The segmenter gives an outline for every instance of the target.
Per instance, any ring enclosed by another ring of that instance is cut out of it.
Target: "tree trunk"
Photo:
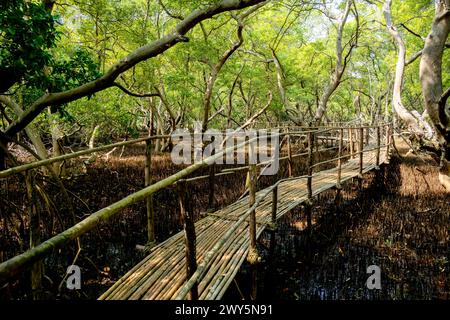
[[[339,24],[338,29],[336,41],[336,65],[332,74],[330,82],[327,86],[319,101],[319,105],[314,118],[316,123],[320,123],[326,111],[328,101],[339,85],[342,77],[344,73],[347,63],[352,51],[357,42],[351,44],[347,55],[344,59],[343,54],[342,40],[344,28],[352,5],[354,0],[348,0],[344,11],[343,16]],[[359,29],[359,25],[357,25],[356,35],[358,35]],[[359,23],[357,17],[356,21]],[[356,36],[356,41],[358,37]]]
[[[115,86],[115,80],[124,72],[132,68],[139,63],[159,55],[177,44],[181,42],[185,42],[189,40],[185,35],[199,23],[204,20],[211,18],[221,13],[244,8],[261,4],[264,0],[223,0],[216,1],[210,5],[194,11],[183,20],[178,23],[171,32],[168,33],[163,37],[136,49],[127,56],[109,68],[101,77],[72,89],[66,91],[54,93],[46,93],[32,104],[17,120],[10,124],[4,133],[11,138],[16,134],[21,131],[30,123],[48,106],[52,106],[59,105],[80,99],[111,87]]]
[[[100,125],[96,125],[93,130],[93,131],[89,140],[89,144],[88,145],[89,149],[93,149],[95,146],[95,140],[98,134],[100,127]]]
[[[8,145],[7,141],[3,141],[0,137],[0,171],[5,170],[6,168],[6,167],[7,149]]]
[[[437,138],[443,151],[443,155],[441,159],[441,167],[439,177],[440,182],[444,185],[446,189],[450,192],[450,119],[448,107],[445,106],[449,95],[448,88],[443,94],[442,81],[442,58],[446,40],[450,31],[450,0],[440,0],[436,2],[435,15],[430,32],[426,39],[420,64],[420,77],[425,104],[426,109],[430,117],[435,129]]]
[[[241,20],[238,20],[238,27],[237,31],[238,39],[222,56],[219,60],[216,65],[213,66],[209,76],[206,82],[206,90],[203,99],[203,111],[202,132],[205,132],[207,129],[209,116],[211,105],[211,101],[214,85],[217,79],[219,73],[225,63],[232,54],[241,46],[243,42],[242,31],[244,27]]]
[[[53,117],[49,106],[48,111],[50,118],[51,116],[50,125],[51,129],[52,145],[52,156],[55,157],[62,155],[62,151],[60,146],[59,141],[62,135],[57,119]],[[65,168],[64,163],[60,162],[57,162],[53,163],[53,170],[57,175],[58,176],[64,176],[65,174]]]
[[[392,0],[386,0],[383,6],[383,12],[387,26],[389,32],[396,42],[398,49],[398,54],[393,91],[392,102],[393,110],[398,116],[408,127],[410,131],[420,138],[424,136],[428,139],[432,138],[433,133],[425,130],[430,127],[420,120],[413,116],[414,115],[403,106],[401,95],[403,87],[403,83],[405,63],[406,51],[404,40],[393,23],[391,15],[391,8]]]
[[[47,151],[43,143],[38,130],[33,124],[29,124],[25,129],[27,135],[35,148],[36,152],[41,159],[47,159],[48,155]],[[0,95],[0,102],[1,102],[11,108],[17,116],[23,113],[23,109],[14,101],[8,97]]]

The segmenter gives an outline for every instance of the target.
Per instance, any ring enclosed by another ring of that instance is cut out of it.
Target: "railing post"
[[[268,229],[270,235],[269,248],[269,261],[273,261],[272,260],[275,250],[276,243],[277,217],[277,213],[278,191],[278,184],[276,184],[273,189],[272,192],[272,198],[271,217],[271,221],[267,226],[267,231]]]
[[[183,178],[177,182],[179,197],[179,201],[181,216],[183,222],[185,239],[185,247],[186,269],[186,282],[190,279],[195,272],[197,268],[196,251],[196,234],[192,207],[189,199],[186,192],[186,182]],[[189,296],[189,300],[198,300],[198,285],[196,282],[190,291]]]
[[[376,170],[380,169],[379,168],[380,162],[380,139],[381,141],[380,132],[380,126],[378,125],[376,129],[377,148],[376,151]]]
[[[155,236],[154,219],[154,215],[153,196],[151,195],[146,198],[147,223],[147,235],[148,239],[147,246],[151,248],[151,247],[155,245]],[[145,159],[145,187],[152,185],[151,184],[151,162],[152,164],[151,156],[151,152],[152,146],[151,139],[146,140]]]
[[[353,139],[354,141],[353,136],[353,129],[351,126],[349,129],[349,139],[350,153],[352,160],[354,157],[354,144]]]
[[[249,222],[249,230],[250,244],[249,251],[247,259],[251,266],[252,279],[251,294],[251,299],[254,300],[257,298],[257,265],[260,260],[259,254],[257,249],[256,228],[256,210],[254,209],[250,211]],[[251,164],[250,162],[249,167],[249,207],[252,207],[255,203],[256,199],[257,179],[257,169],[256,164]]]
[[[313,193],[312,190],[312,175],[313,169],[312,171],[313,159],[313,152],[315,139],[314,135],[315,136],[313,132],[309,132],[308,135],[308,161],[307,166],[308,170],[307,175],[308,175],[307,180],[307,192],[308,190],[307,200],[305,203],[305,210],[307,221],[308,234],[310,235],[311,234],[312,222],[311,216],[312,198]]]
[[[312,197],[312,173],[313,157],[314,139],[314,135],[311,131],[308,134],[308,161],[307,166],[308,170],[307,174],[308,174],[307,180],[308,198],[309,199],[313,198]]]
[[[215,199],[214,195],[215,187],[215,162],[209,166],[209,174],[208,183],[209,187],[208,204],[208,211],[212,212],[215,208]],[[214,148],[211,153],[213,156],[215,152]]]
[[[364,128],[361,126],[359,129],[359,135],[358,139],[359,145],[359,178],[362,179],[363,167],[363,159],[364,141]]]
[[[271,218],[271,222],[274,226],[276,224],[277,216],[277,210],[278,192],[278,185],[275,185],[272,192],[272,199]]]
[[[367,127],[366,130],[365,138],[366,144],[367,145],[369,145],[370,139],[370,127]]]
[[[290,136],[288,133],[287,137],[288,161],[288,173],[289,177],[292,177],[293,173],[292,168],[292,160],[291,145],[291,141]]]
[[[339,132],[339,137],[338,156],[338,165],[337,180],[336,187],[339,191],[341,188],[341,175],[342,163],[343,145],[343,137],[344,133],[342,127]]]
[[[390,124],[387,124],[385,130],[386,134],[385,138],[386,150],[386,163],[389,164],[390,158]]]
[[[257,177],[256,169],[256,165],[254,164],[250,164],[249,167],[249,207],[253,206],[256,200]],[[255,210],[250,211],[250,224],[249,228],[250,232],[250,249],[256,249],[256,221]]]

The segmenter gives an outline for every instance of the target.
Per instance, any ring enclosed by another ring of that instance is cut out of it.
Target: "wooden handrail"
[[[35,247],[0,264],[0,283],[15,274],[21,269],[28,266],[41,259],[53,249],[60,247],[68,242],[77,238],[99,225],[100,223],[108,220],[122,209],[144,199],[160,190],[172,185],[179,180],[184,178],[203,167],[207,166],[225,153],[244,146],[249,143],[253,142],[256,137],[219,152],[218,153],[188,167],[168,177],[125,197],[109,206],[101,209],[73,226],[45,241]]]
[[[185,179],[189,175],[201,168],[211,165],[214,161],[228,152],[244,146],[258,139],[258,137],[256,137],[221,151],[172,175],[125,197],[107,207],[101,209],[73,226],[45,241],[33,248],[0,264],[0,282],[1,282],[12,276],[22,269],[40,260],[54,249],[60,247],[70,241],[75,239],[89,231],[118,213],[121,209],[147,198],[158,191],[174,184],[181,179]],[[114,147],[127,145],[135,143],[169,137],[167,136],[152,136],[114,144],[81,151],[12,168],[0,172],[0,178],[5,176],[46,165],[59,161],[65,160],[98,151],[106,150]],[[239,221],[247,216],[260,202],[276,186],[283,181],[290,180],[308,178],[308,199],[311,200],[312,196],[312,168],[320,163],[313,164],[314,135],[318,133],[339,128],[332,129],[320,130],[315,129],[301,132],[301,134],[308,133],[308,175],[280,180],[249,208]],[[389,124],[387,125],[387,149],[391,143],[389,135],[391,128]],[[192,285],[192,279],[201,272],[199,267],[187,283]],[[225,234],[230,236],[238,226],[237,224]],[[289,131],[287,133],[277,134],[281,136],[287,134],[297,134]],[[361,150],[361,154],[368,151],[370,150]],[[184,291],[182,290],[178,296],[179,298]],[[204,262],[208,261],[206,256]],[[308,221],[310,225],[310,216]],[[226,174],[224,172],[218,174]],[[335,159],[328,161],[335,161]]]

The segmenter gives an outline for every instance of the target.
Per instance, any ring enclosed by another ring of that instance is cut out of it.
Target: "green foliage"
[[[59,35],[55,27],[55,18],[46,10],[41,2],[20,0],[3,0],[0,3],[0,68],[11,76],[16,77],[23,77],[31,85],[37,85],[41,79],[43,73],[42,70],[51,60],[50,48],[54,47]]]
[[[100,77],[101,74],[98,70],[98,64],[94,62],[89,52],[82,48],[78,47],[73,50],[71,55],[55,61],[52,64],[51,74],[47,77],[45,87],[52,92],[63,91],[71,89]]]
[[[53,17],[38,1],[8,0],[0,3],[0,72],[4,69],[14,70],[21,74],[26,86],[15,85],[14,90],[25,108],[47,91],[55,92],[68,90],[98,78],[116,62],[126,57],[130,52],[167,34],[180,21],[170,16],[187,16],[191,11],[218,1],[212,0],[181,1],[175,0],[163,0],[164,10],[157,1],[137,0],[61,0],[56,3]],[[241,124],[266,104],[269,90],[273,95],[273,101],[264,119],[288,120],[277,85],[277,76],[272,55],[274,49],[283,69],[283,83],[290,106],[298,106],[299,113],[308,118],[316,109],[316,104],[330,81],[330,75],[335,65],[336,21],[323,15],[324,2],[333,15],[338,15],[344,9],[344,1],[272,1],[244,20],[244,43],[228,60],[219,74],[214,87],[211,114],[220,109],[225,110],[212,121],[210,127],[224,127],[227,122],[226,115],[231,100],[233,120]],[[190,125],[202,117],[205,83],[213,67],[224,53],[237,39],[237,23],[230,13],[223,13],[203,22],[186,35],[190,42],[178,44],[161,55],[137,65],[116,80],[134,93],[162,92],[167,106],[158,97],[148,98],[131,97],[116,88],[107,90],[87,99],[81,99],[58,109],[62,115],[61,126],[69,133],[75,122],[83,126],[85,136],[98,124],[102,124],[104,139],[108,136],[136,135],[146,126],[152,108],[161,120],[160,127],[167,128],[168,116],[167,108],[182,119],[179,125]],[[372,4],[366,1],[355,1],[362,27],[358,45],[353,52],[340,85],[329,101],[327,115],[330,120],[344,121],[353,119],[361,111],[367,120],[371,120],[376,112],[383,112],[389,99],[397,56],[396,48],[382,21],[381,4]],[[398,0],[393,2],[393,19],[406,42],[407,59],[423,47],[423,40],[407,30],[404,25],[424,38],[429,31],[434,12],[431,1]],[[421,110],[421,88],[418,76],[419,59],[406,68],[404,95],[405,106]],[[353,12],[343,30],[344,56],[356,25]],[[449,66],[444,64],[444,86],[449,87]],[[48,119],[41,117],[41,128],[48,132]],[[357,110],[354,101],[359,96],[362,110]],[[448,61],[448,52],[443,61]]]

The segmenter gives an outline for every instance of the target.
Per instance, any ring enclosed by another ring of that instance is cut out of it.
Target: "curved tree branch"
[[[113,86],[116,79],[119,75],[141,62],[156,56],[164,52],[178,43],[188,41],[188,38],[184,35],[202,21],[224,12],[243,8],[255,5],[264,0],[222,0],[207,7],[196,10],[180,22],[177,25],[172,32],[159,39],[152,42],[137,49],[111,67],[104,75],[97,79],[75,88],[63,92],[51,93],[47,93],[37,100],[14,122],[6,129],[5,135],[12,136],[24,129],[30,123],[48,106],[64,104],[93,94]]]
[[[128,95],[135,97],[143,98],[148,97],[155,97],[155,96],[159,97],[162,95],[158,92],[159,93],[146,93],[142,94],[134,93],[130,91],[124,87],[120,84],[116,82],[114,82],[113,85],[114,86],[118,88],[122,91]]]
[[[174,14],[169,11],[163,3],[162,0],[158,0],[159,5],[161,6],[163,10],[169,17],[180,20],[182,20],[185,18],[182,15]]]

